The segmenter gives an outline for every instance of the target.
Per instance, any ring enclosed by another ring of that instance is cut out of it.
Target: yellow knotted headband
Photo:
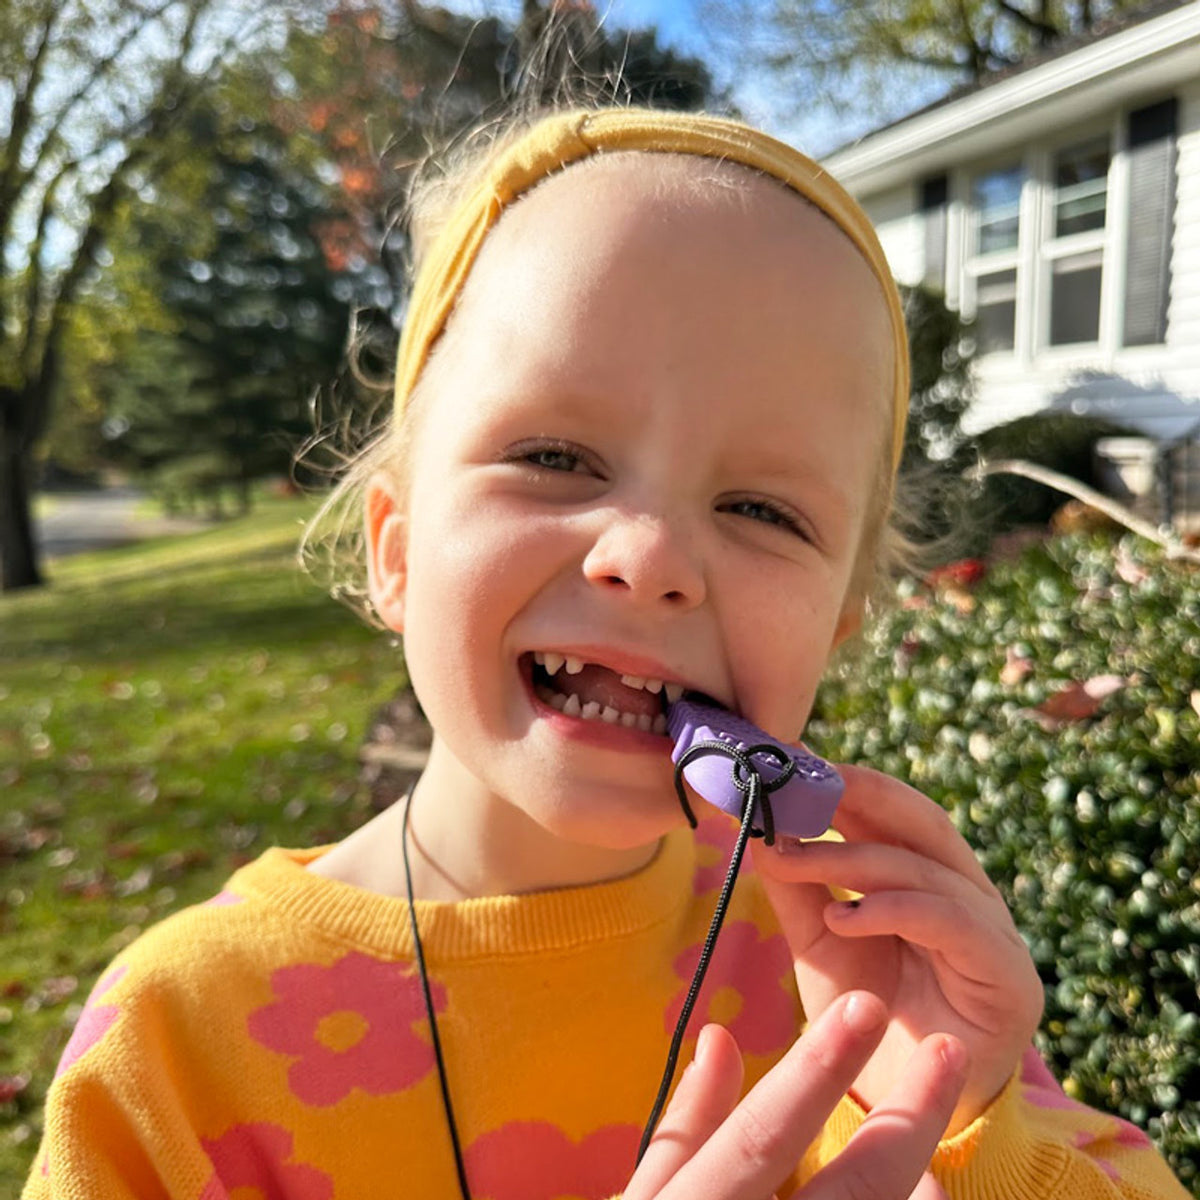
[[[399,350],[395,389],[396,414],[402,413],[432,348],[444,328],[488,232],[517,197],[570,164],[597,153],[619,151],[686,154],[738,163],[779,179],[830,217],[857,247],[879,281],[889,311],[894,341],[893,432],[893,467],[897,466],[902,452],[909,394],[909,359],[901,301],[889,267],[871,223],[856,201],[817,163],[780,141],[738,122],[710,116],[631,108],[596,111],[569,111],[543,119],[497,156],[479,183],[452,214],[431,245],[415,280]]]

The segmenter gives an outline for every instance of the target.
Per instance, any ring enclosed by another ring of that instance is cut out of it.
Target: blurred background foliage
[[[660,44],[653,29],[628,32],[605,25],[590,5],[526,2],[507,16],[476,17],[411,0],[339,0],[319,5],[249,0],[20,0],[0,10],[0,54],[10,86],[0,96],[7,127],[0,151],[0,584],[7,592],[42,581],[28,510],[35,483],[94,482],[116,469],[133,473],[173,502],[248,505],[254,479],[289,473],[297,445],[314,426],[308,406],[337,385],[343,409],[354,409],[360,388],[345,365],[353,329],[378,365],[389,363],[405,301],[408,252],[405,203],[410,181],[432,151],[517,101],[526,106],[572,94],[614,97],[670,107],[728,106],[706,63]]]

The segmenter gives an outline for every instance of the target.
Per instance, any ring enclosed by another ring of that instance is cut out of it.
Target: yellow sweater
[[[69,1043],[47,1101],[45,1136],[24,1194],[25,1200],[122,1200],[127,1197],[185,1200],[373,1200],[377,1197],[454,1198],[458,1190],[403,902],[319,877],[303,868],[318,853],[275,850],[238,872],[214,900],[174,915],[126,950],[97,984]],[[714,818],[668,839],[651,866],[628,880],[581,889],[417,907],[469,1180],[475,1200],[597,1199],[620,1192],[631,1174],[638,1138],[656,1090],[667,1044],[707,928],[732,837],[732,824]],[[933,1168],[951,1198],[1014,1200],[1186,1197],[1140,1131],[1067,1100],[1032,1054],[1025,1068],[977,1123],[940,1147]],[[691,1028],[716,1019],[730,1027],[747,1058],[747,1087],[769,1069],[795,1037],[801,1022],[788,951],[754,877],[741,879]],[[845,1098],[798,1170],[802,1179],[835,1154],[864,1119],[860,1107]]]

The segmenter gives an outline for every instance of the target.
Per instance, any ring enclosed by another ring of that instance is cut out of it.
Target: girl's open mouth
[[[644,732],[665,735],[667,731],[666,706],[680,698],[685,690],[681,685],[616,673],[607,667],[548,651],[535,651],[524,656],[535,695],[544,703],[560,712],[586,720],[597,720]]]

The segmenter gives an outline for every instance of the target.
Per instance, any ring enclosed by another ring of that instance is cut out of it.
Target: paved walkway
[[[110,489],[75,493],[50,493],[43,497],[40,505],[45,514],[34,519],[35,534],[44,557],[58,557],[125,544],[146,538],[177,532],[186,532],[207,528],[209,523],[201,519],[181,517],[171,518],[147,511],[144,494],[133,488]]]

